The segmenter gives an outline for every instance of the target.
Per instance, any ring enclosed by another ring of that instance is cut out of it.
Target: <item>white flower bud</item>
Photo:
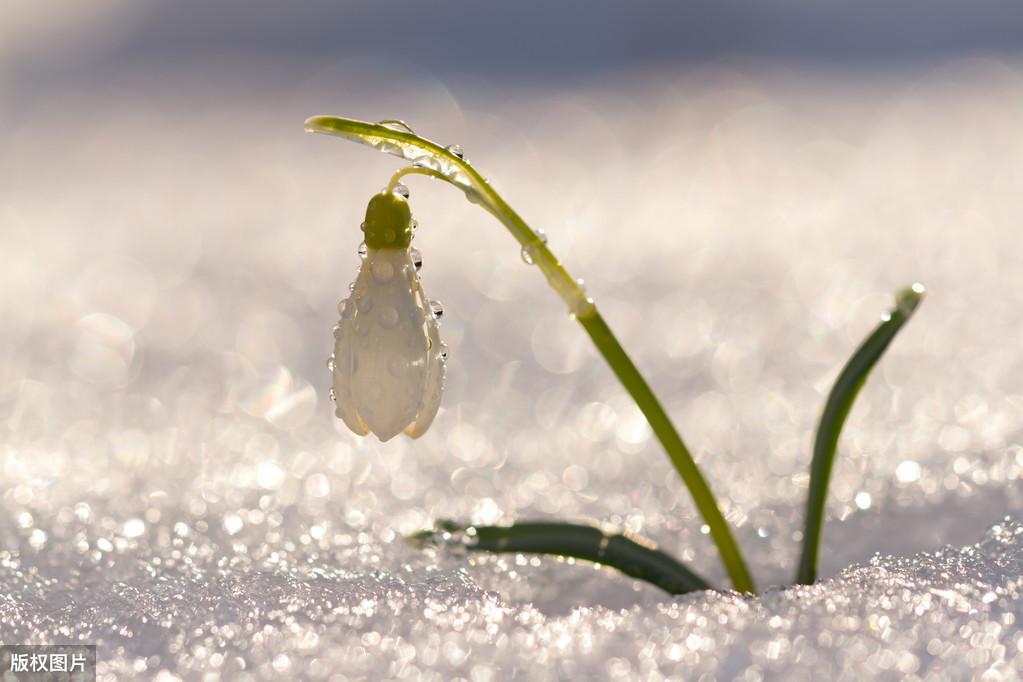
[[[333,369],[333,385],[337,414],[351,430],[360,435],[372,432],[383,442],[403,431],[412,438],[424,434],[436,415],[440,402],[444,372],[445,347],[440,340],[437,321],[424,294],[407,242],[398,248],[367,248],[352,294],[340,307],[342,315],[336,335]]]

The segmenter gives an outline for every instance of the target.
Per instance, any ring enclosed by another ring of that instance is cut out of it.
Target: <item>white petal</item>
[[[425,390],[430,341],[418,295],[418,278],[408,250],[370,249],[362,265],[350,303],[354,302],[355,307],[350,322],[352,329],[351,346],[352,350],[351,391],[359,417],[380,440],[385,441],[396,435],[415,420]],[[342,324],[342,335],[348,330]]]
[[[444,347],[440,339],[437,321],[428,310],[424,311],[426,315],[426,322],[430,344],[427,362],[427,372],[423,394],[415,420],[404,430],[409,437],[417,438],[424,434],[432,423],[437,413],[441,399],[445,366],[443,357]],[[428,305],[420,286],[419,291],[424,307]]]
[[[369,431],[368,427],[359,416],[354,401],[351,388],[352,359],[352,346],[351,341],[353,330],[350,321],[350,307],[355,305],[349,298],[346,309],[349,313],[347,320],[343,317],[339,324],[339,330],[340,334],[336,340],[334,352],[334,368],[332,378],[335,400],[335,413],[352,431],[361,436],[366,435]]]

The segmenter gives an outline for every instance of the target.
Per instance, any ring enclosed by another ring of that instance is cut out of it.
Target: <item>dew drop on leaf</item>
[[[377,124],[395,131],[407,133],[415,135],[416,134],[410,126],[409,126],[403,121],[396,119],[386,119],[378,122]]]

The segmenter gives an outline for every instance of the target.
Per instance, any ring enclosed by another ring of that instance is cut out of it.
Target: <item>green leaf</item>
[[[311,117],[305,121],[305,131],[333,135],[369,146],[380,151],[394,155],[435,173],[441,178],[468,192],[480,192],[483,188],[478,175],[464,159],[447,148],[417,135],[408,125],[401,121],[393,120],[372,123],[335,116],[320,115]]]
[[[858,348],[840,373],[828,397],[819,424],[813,450],[801,557],[796,580],[800,584],[811,584],[816,581],[818,559],[827,489],[841,431],[856,397],[869,374],[896,335],[913,314],[924,296],[923,285],[915,284],[897,294],[895,307]]]
[[[435,544],[479,552],[537,554],[567,557],[593,562],[612,567],[627,575],[655,585],[671,594],[683,594],[688,592],[713,589],[707,582],[668,554],[655,548],[651,542],[636,539],[620,533],[609,534],[593,526],[562,522],[518,522],[510,526],[464,526],[448,521],[441,521],[435,530],[420,531],[407,539],[419,546]]]

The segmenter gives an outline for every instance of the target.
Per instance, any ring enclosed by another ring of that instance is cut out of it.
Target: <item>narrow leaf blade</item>
[[[819,552],[827,490],[841,432],[855,399],[871,371],[894,338],[916,310],[924,295],[923,285],[915,284],[897,293],[895,307],[857,349],[841,371],[826,401],[815,438],[806,511],[802,553],[796,579],[798,584],[812,584],[816,579]]]
[[[713,588],[702,578],[672,557],[649,543],[618,533],[609,534],[591,525],[562,522],[540,521],[518,522],[510,526],[463,526],[447,521],[439,523],[435,530],[416,533],[408,539],[420,546],[431,544],[454,546],[475,552],[536,554],[570,557],[612,567],[627,575],[655,585],[671,594],[681,594]]]

